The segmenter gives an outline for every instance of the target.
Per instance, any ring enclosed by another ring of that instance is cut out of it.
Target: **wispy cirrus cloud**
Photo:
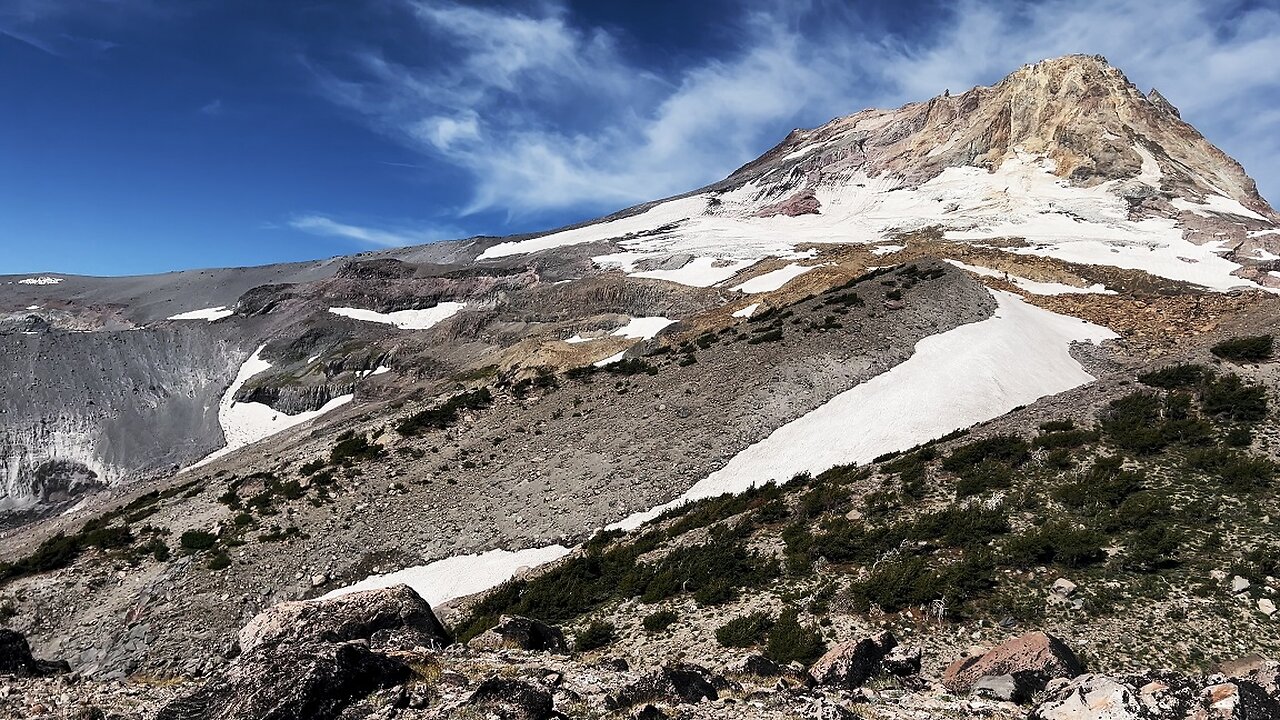
[[[1280,85],[1280,13],[1242,1],[1175,0],[1158,4],[1137,0],[1052,0],[1036,3],[965,0],[935,11],[931,25],[908,36],[889,32],[883,24],[834,3],[752,2],[724,21],[738,43],[729,53],[659,70],[622,52],[617,31],[584,25],[564,4],[548,3],[525,9],[467,5],[446,1],[402,0],[422,43],[449,49],[451,62],[412,60],[387,47],[355,51],[353,68],[314,67],[325,96],[364,115],[371,125],[431,159],[463,169],[472,181],[470,211],[501,209],[516,215],[553,210],[615,206],[675,194],[718,179],[781,139],[791,126],[809,126],[871,106],[890,106],[995,81],[1021,64],[1072,52],[1103,53],[1139,83],[1158,86],[1207,136],[1241,159],[1266,191],[1280,197],[1280,148],[1280,121],[1271,105]]]
[[[79,56],[91,56],[111,50],[119,46],[119,42],[96,35],[101,32],[111,33],[130,26],[140,19],[155,18],[171,15],[177,11],[176,6],[162,4],[154,0],[9,0],[0,3],[0,38],[6,37],[56,57]]]
[[[394,247],[413,245],[460,237],[465,234],[457,228],[450,226],[442,226],[430,228],[377,228],[340,222],[324,215],[312,214],[293,216],[288,222],[288,227],[315,235],[351,240],[373,246]]]

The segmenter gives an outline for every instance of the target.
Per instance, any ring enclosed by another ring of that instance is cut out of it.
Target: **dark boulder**
[[[405,662],[372,651],[362,642],[264,647],[242,656],[229,665],[216,671],[195,691],[172,701],[158,713],[155,720],[330,720],[337,717],[347,706],[381,689],[404,683],[413,673]]]
[[[452,643],[448,630],[439,621],[429,604],[407,585],[351,593],[327,600],[287,602],[269,608],[249,621],[239,633],[239,643],[242,651],[247,653],[259,647],[307,643],[367,640],[375,647],[407,649],[418,647],[437,649]]]
[[[988,651],[955,661],[944,670],[942,684],[951,692],[962,695],[970,693],[979,679],[988,676],[1012,675],[1016,677],[1021,686],[1037,691],[1043,689],[1049,680],[1056,678],[1073,678],[1083,673],[1083,666],[1069,647],[1059,639],[1036,630],[1010,640]]]
[[[47,676],[69,672],[71,666],[65,661],[53,661],[39,660],[33,657],[28,641],[22,633],[6,628],[0,628],[0,674],[27,677]]]
[[[517,649],[531,651],[567,652],[567,645],[563,632],[558,628],[526,617],[502,615],[497,625],[471,640],[468,645],[474,648],[495,650],[504,649]]]
[[[875,636],[841,643],[833,647],[810,667],[809,672],[815,682],[821,685],[851,689],[859,687],[879,671],[883,659],[897,644],[894,636],[886,631]]]
[[[501,678],[492,678],[483,682],[467,701],[467,705],[482,711],[488,716],[504,720],[546,720],[555,716],[552,697],[549,692],[524,681]]]
[[[690,664],[679,664],[662,667],[652,671],[636,681],[624,687],[617,696],[616,703],[619,707],[628,707],[645,703],[679,704],[684,703],[697,703],[705,699],[710,700],[718,699],[717,685],[725,687],[728,683],[701,666]]]

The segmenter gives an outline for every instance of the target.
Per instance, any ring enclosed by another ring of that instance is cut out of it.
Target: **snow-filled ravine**
[[[818,472],[839,464],[864,463],[887,452],[903,449],[1001,415],[1040,398],[1075,388],[1095,379],[1069,353],[1073,342],[1098,342],[1119,337],[1107,328],[1032,306],[1013,293],[992,290],[998,308],[990,318],[922,339],[908,360],[836,397],[809,413],[785,425],[731,458],[725,467],[703,479],[676,500],[633,515],[609,527],[632,529],[654,518],[667,509],[692,500],[738,492],[774,479],[782,483],[803,472]],[[497,550],[482,554],[458,556],[368,579],[330,594],[407,583],[434,604],[489,589],[513,577],[518,568],[560,558],[568,552],[559,545],[512,552]]]
[[[226,442],[225,446],[184,469],[188,470],[209,463],[234,451],[325,414],[351,401],[354,396],[349,394],[332,399],[318,410],[307,411],[292,415],[276,410],[265,404],[254,402],[236,402],[235,395],[248,380],[270,368],[271,364],[260,357],[265,346],[260,346],[240,368],[233,382],[220,401],[218,417]]]
[[[362,321],[394,325],[400,329],[415,330],[428,329],[457,313],[465,307],[465,303],[455,302],[442,302],[431,308],[403,310],[386,313],[365,309],[346,307],[336,307],[328,309],[330,313]]]

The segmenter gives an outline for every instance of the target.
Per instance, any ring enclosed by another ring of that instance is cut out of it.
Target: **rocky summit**
[[[792,134],[716,184],[546,233],[443,242],[294,264],[110,278],[53,274],[0,277],[0,717],[177,720],[355,720],[359,718],[1005,718],[1022,720],[1280,718],[1280,546],[1274,532],[1280,452],[1273,331],[1280,319],[1280,218],[1239,165],[1181,118],[1171,97],[1139,89],[1100,56],[1072,55],[1020,68],[998,83],[890,110],[870,109]]]

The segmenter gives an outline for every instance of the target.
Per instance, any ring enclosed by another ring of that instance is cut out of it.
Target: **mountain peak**
[[[837,182],[857,174],[898,177],[912,188],[937,177],[948,168],[975,167],[994,172],[1006,162],[1019,158],[1044,164],[1056,176],[1075,186],[1087,188],[1120,181],[1144,181],[1151,194],[1197,202],[1218,195],[1270,219],[1275,215],[1243,168],[1181,119],[1175,107],[1156,90],[1144,95],[1122,72],[1099,55],[1076,54],[1025,65],[992,86],[978,86],[960,94],[945,93],[927,101],[911,103],[894,110],[871,109],[837,119],[815,129],[795,131],[762,158],[742,168],[726,181],[728,186],[738,186],[778,169],[795,186]]]

